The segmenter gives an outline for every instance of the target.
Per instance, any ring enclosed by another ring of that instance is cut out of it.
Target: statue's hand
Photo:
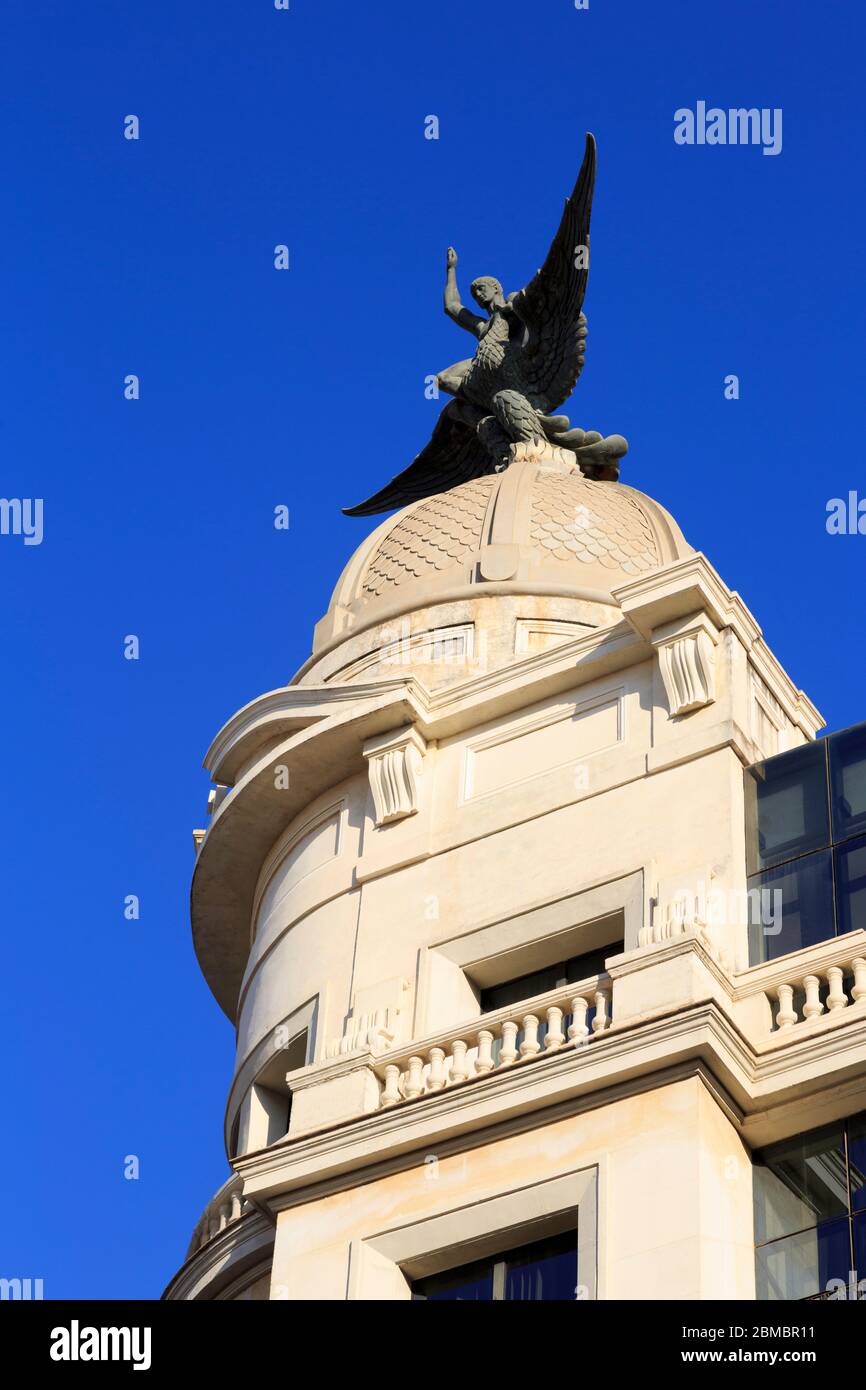
[[[446,264],[448,269],[456,267],[458,261],[458,257],[456,251],[453,247],[448,247],[446,257]]]

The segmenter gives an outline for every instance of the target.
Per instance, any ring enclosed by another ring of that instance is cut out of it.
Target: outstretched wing
[[[584,159],[571,197],[567,199],[560,225],[543,265],[527,286],[512,299],[512,306],[529,330],[528,342],[524,348],[521,365],[526,383],[533,395],[545,401],[548,410],[557,408],[570,394],[582,370],[586,337],[586,321],[581,312],[588,276],[589,231],[596,166],[596,149],[594,137],[587,133]],[[580,256],[578,248],[585,248],[585,254]]]
[[[474,429],[460,418],[460,410],[457,402],[450,402],[441,413],[430,441],[409,466],[396,476],[382,489],[360,504],[342,510],[348,516],[365,516],[398,508],[493,471],[495,465],[492,457],[481,444]]]

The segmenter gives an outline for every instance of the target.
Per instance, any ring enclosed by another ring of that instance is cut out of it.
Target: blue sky
[[[288,680],[307,655],[312,631],[347,555],[374,523],[340,516],[407,463],[427,439],[439,405],[424,399],[424,377],[465,355],[467,341],[440,311],[446,245],[458,247],[461,285],[486,272],[517,290],[540,264],[579,166],[585,129],[599,139],[586,369],[569,408],[573,423],[630,438],[623,479],[659,499],[754,611],[774,652],[835,728],[866,718],[861,610],[866,537],[826,534],[827,499],[866,489],[863,461],[863,9],[841,0],[594,1],[581,13],[570,0],[439,0],[435,7],[396,0],[296,0],[282,13],[268,0],[69,4],[9,0],[0,23],[0,115],[4,183],[0,494],[45,500],[42,545],[0,535],[3,768],[1,841],[4,1065],[0,1276],[43,1277],[46,1297],[156,1297],[180,1262],[200,1210],[227,1173],[220,1132],[234,1040],[196,967],[187,922],[193,827],[204,824],[208,780],[200,760],[214,732],[239,705]],[[676,145],[673,112],[697,104],[783,109],[783,150]],[[273,269],[275,244],[290,246],[291,270]],[[140,636],[140,661],[122,659],[127,633]],[[275,505],[290,506],[290,531],[273,530]],[[126,374],[140,375],[140,400],[123,399]],[[140,116],[140,140],[123,139],[125,115]],[[139,894],[141,920],[124,920],[123,900]],[[127,1154],[139,1156],[140,1180],[123,1179]],[[740,400],[725,400],[724,377],[740,377]],[[423,139],[428,114],[440,118],[439,141]]]

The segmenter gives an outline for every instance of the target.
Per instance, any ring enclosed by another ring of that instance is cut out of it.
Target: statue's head
[[[493,277],[483,276],[474,280],[470,287],[471,294],[480,307],[488,312],[495,303],[504,303],[503,289],[499,281]]]

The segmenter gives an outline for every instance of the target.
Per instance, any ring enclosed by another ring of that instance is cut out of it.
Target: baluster
[[[803,1010],[804,1018],[808,1020],[821,1015],[824,1010],[824,1006],[819,997],[820,981],[817,975],[812,974],[805,977],[803,984],[806,994],[806,1000]]]
[[[446,1081],[444,1065],[445,1052],[441,1047],[432,1047],[430,1051],[430,1068],[427,1085],[428,1092],[437,1092],[445,1087]]]
[[[476,1074],[486,1074],[493,1069],[492,1047],[494,1036],[490,1030],[482,1029],[478,1034],[478,1052],[475,1065]]]
[[[571,1001],[571,1011],[574,1018],[568,1029],[568,1039],[578,1045],[588,1036],[589,1030],[586,1024],[586,1018],[589,1008],[589,1003],[585,998],[577,997]]]
[[[385,1068],[385,1084],[381,1099],[382,1108],[387,1108],[398,1104],[400,1100],[399,1086],[400,1068],[395,1064],[388,1064]]]
[[[519,1050],[521,1057],[534,1056],[540,1051],[540,1044],[538,1038],[539,1019],[536,1015],[530,1014],[524,1017],[523,1022],[524,1038],[520,1045]]]
[[[562,1029],[563,1010],[556,1006],[550,1006],[547,1010],[547,1030],[544,1042],[545,1049],[550,1051],[555,1050],[561,1046],[565,1039]]]
[[[231,1195],[231,1211],[230,1220],[233,1221],[239,1219],[242,1213],[242,1198],[240,1190],[236,1190]]]
[[[408,1061],[408,1070],[404,1087],[404,1094],[407,1099],[415,1098],[423,1092],[423,1058],[419,1056],[411,1056]]]
[[[866,959],[859,957],[852,960],[852,967],[854,974],[854,985],[851,991],[852,999],[856,1002],[861,998],[866,997]]]
[[[214,1214],[209,1218],[208,1229],[208,1239],[210,1240],[214,1239],[217,1234],[219,1229],[216,1214]]]
[[[230,1217],[230,1206],[228,1202],[222,1202],[219,1208],[219,1231],[223,1231],[229,1223]]]
[[[595,1001],[596,1011],[592,1023],[592,1029],[594,1033],[604,1031],[608,1026],[610,1021],[607,1015],[608,996],[605,990],[598,990],[595,994]]]
[[[777,1016],[777,1029],[782,1030],[791,1027],[799,1020],[792,1006],[793,994],[793,987],[789,984],[780,984],[776,991],[779,1004],[779,1010]]]
[[[516,1060],[518,1053],[515,1045],[518,1029],[517,1023],[508,1020],[501,1025],[502,1043],[499,1060],[501,1066],[511,1065]]]
[[[450,1078],[451,1083],[455,1084],[465,1081],[469,1074],[466,1060],[467,1048],[466,1041],[457,1040],[452,1043],[451,1052],[452,1052]]]
[[[827,1007],[832,1012],[848,1006],[848,1000],[843,988],[843,969],[838,966],[832,966],[827,969],[827,974],[830,985],[830,990],[827,1001]]]

